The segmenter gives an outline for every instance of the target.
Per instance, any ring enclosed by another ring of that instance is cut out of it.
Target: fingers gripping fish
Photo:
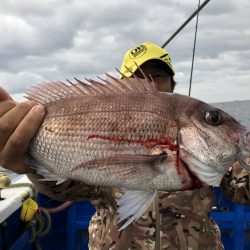
[[[241,125],[226,113],[198,100],[183,95],[162,93],[158,92],[153,80],[134,78],[126,78],[119,80],[108,75],[107,80],[100,82],[88,79],[86,83],[76,79],[76,83],[53,82],[32,87],[26,93],[27,98],[45,105],[46,115],[40,128],[34,137],[29,148],[29,162],[45,180],[55,180],[60,183],[67,179],[74,179],[88,184],[123,188],[127,190],[118,202],[118,215],[120,221],[127,220],[123,228],[141,215],[148,207],[154,198],[156,190],[174,191],[198,188],[204,185],[218,186],[221,180],[233,162],[242,160],[250,155],[250,140],[249,132]]]

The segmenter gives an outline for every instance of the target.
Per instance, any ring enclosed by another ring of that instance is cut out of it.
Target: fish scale
[[[157,96],[153,93],[149,91],[139,91],[119,94],[115,93],[79,96],[60,100],[51,101],[58,90],[53,89],[53,83],[46,87],[47,95],[50,87],[54,93],[49,96],[47,104],[45,103],[47,113],[43,123],[32,143],[30,147],[30,153],[34,159],[38,158],[39,165],[45,166],[53,173],[62,177],[71,177],[71,170],[78,165],[71,164],[81,164],[92,160],[120,155],[151,155],[152,148],[158,143],[147,142],[153,139],[157,140],[165,137],[166,131],[171,138],[170,131],[168,124],[170,120],[166,118],[166,108],[162,104],[163,100]],[[50,154],[53,157],[45,157],[36,153],[41,151],[46,154]],[[172,132],[174,138],[176,135],[176,128]],[[39,141],[43,141],[45,146],[41,146]],[[47,99],[43,92],[43,100]],[[62,93],[65,95],[65,85]],[[52,145],[62,145],[61,147]],[[40,86],[39,91],[43,90]]]

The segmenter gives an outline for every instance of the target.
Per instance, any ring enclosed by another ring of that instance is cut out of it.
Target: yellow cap
[[[139,45],[131,49],[125,54],[120,71],[121,73],[120,78],[121,78],[125,75],[126,77],[130,77],[138,68],[140,66],[147,61],[155,59],[159,60],[165,63],[168,68],[170,69],[174,76],[175,73],[172,66],[170,54],[165,50],[151,42],[146,42],[144,43]]]

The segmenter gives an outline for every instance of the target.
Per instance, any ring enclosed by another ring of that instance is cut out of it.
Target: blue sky
[[[187,0],[183,1],[172,0],[168,1],[160,0],[151,1],[113,0],[108,1],[94,0],[90,1],[70,0],[46,0],[42,1],[20,0],[0,0],[0,7],[0,85],[5,88],[18,100],[29,86],[47,81],[100,76],[107,72],[116,75],[115,67],[119,68],[124,54],[130,48],[144,41],[152,41],[161,46],[197,7],[198,1]],[[212,1],[200,12],[192,90],[191,95],[207,102],[220,102],[238,100],[250,100],[250,19],[249,14],[250,4],[249,0],[224,0]],[[195,23],[195,19],[165,48],[170,52],[176,73],[177,86],[176,92],[184,94],[188,93]]]

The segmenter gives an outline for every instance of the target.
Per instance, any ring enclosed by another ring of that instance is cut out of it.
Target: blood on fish
[[[174,141],[173,139],[168,137],[158,138],[140,140],[121,138],[117,138],[105,136],[96,135],[92,135],[87,137],[87,140],[94,138],[96,138],[113,141],[117,141],[119,142],[124,141],[130,143],[137,143],[142,145],[148,148],[152,148],[156,146],[159,146],[163,148],[167,148],[172,151],[176,152],[177,157],[176,158],[177,169],[179,166],[179,145],[171,143],[170,141]]]
[[[176,165],[177,173],[181,175],[180,166],[180,162],[179,151],[179,147],[176,151]]]
[[[165,147],[172,151],[177,151],[179,147],[179,146],[170,142],[170,140],[173,141],[175,141],[171,138],[165,137],[161,138],[145,139],[135,139],[119,138],[104,136],[96,135],[92,135],[85,138],[88,140],[94,138],[107,140],[120,142],[124,141],[124,142],[141,144],[142,145],[148,148],[152,148],[158,145],[162,147]]]
[[[142,145],[148,148],[152,148],[156,146],[159,146],[163,148],[167,148],[172,151],[175,152],[176,152],[176,165],[177,173],[181,175],[179,160],[179,146],[180,145],[171,143],[171,141],[174,141],[174,139],[167,137],[158,138],[146,139],[134,140],[136,139],[118,138],[105,136],[95,135],[91,135],[86,138],[87,140],[95,138],[107,140],[120,142],[122,141],[130,143],[137,143]]]

